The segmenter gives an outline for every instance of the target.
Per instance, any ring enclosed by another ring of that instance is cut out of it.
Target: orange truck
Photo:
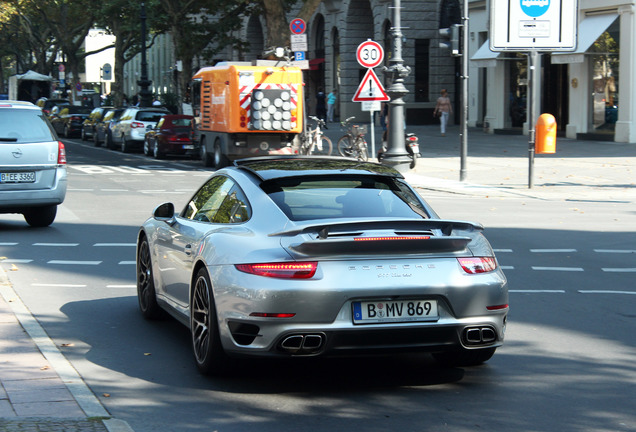
[[[244,62],[224,62],[212,67],[203,68],[194,75],[192,90],[193,111],[196,120],[196,134],[201,147],[201,156],[205,166],[220,168],[229,164],[231,160],[255,156],[293,153],[294,139],[303,131],[304,111],[303,77],[301,68],[290,66],[272,66],[278,63],[258,62],[254,65]]]

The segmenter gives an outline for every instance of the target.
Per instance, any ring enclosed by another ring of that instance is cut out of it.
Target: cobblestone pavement
[[[21,418],[16,420],[0,419],[0,432],[107,432],[108,430],[104,424],[100,419],[71,419],[49,418]]]

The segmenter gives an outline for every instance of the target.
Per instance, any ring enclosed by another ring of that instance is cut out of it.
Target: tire
[[[476,366],[484,363],[490,359],[495,354],[496,348],[489,348],[469,350],[463,348],[451,352],[433,353],[434,359],[439,363],[445,366],[458,367],[465,367]]]
[[[148,139],[144,139],[143,150],[143,154],[147,156],[151,155],[150,154],[150,149]]]
[[[111,132],[109,131],[108,130],[105,134],[104,141],[104,146],[109,149],[113,150],[114,148],[114,144],[112,138]]]
[[[63,134],[65,138],[70,138],[70,133],[67,125],[65,125],[63,130],[64,132]]]
[[[339,154],[344,157],[354,157],[352,146],[352,141],[350,137],[351,136],[345,135],[339,139],[337,145]]]
[[[332,142],[327,136],[322,136],[320,145],[316,145],[310,148],[309,154],[312,155],[328,156],[331,155],[333,148]]]
[[[214,146],[213,163],[215,169],[220,169],[225,167],[229,165],[229,161],[226,155],[223,155],[220,141],[217,139]]]
[[[367,144],[362,138],[358,138],[358,145],[356,149],[356,156],[359,161],[364,161],[364,162],[368,161],[368,153]]]
[[[194,357],[197,368],[203,375],[221,375],[227,372],[229,368],[229,360],[222,347],[220,339],[217,317],[209,274],[205,268],[201,268],[197,273],[191,298],[190,307],[190,327]]]
[[[87,141],[88,139],[86,135],[85,130],[86,129],[82,128],[81,133],[81,140],[83,141]]]
[[[121,140],[121,149],[122,153],[129,153],[130,151],[130,146],[127,141],[124,135],[122,135]]]
[[[165,157],[164,153],[161,152],[158,144],[155,139],[155,141],[153,149],[153,155],[155,159],[162,159]]]
[[[212,167],[213,165],[213,159],[212,159],[207,151],[206,143],[205,139],[201,139],[200,154],[200,158],[202,162],[204,167]]]
[[[93,142],[95,147],[100,147],[101,145],[101,144],[98,138],[98,134],[96,130],[95,133],[93,135]]]
[[[52,224],[55,219],[57,211],[57,205],[50,205],[52,206],[39,207],[30,209],[22,214],[29,225],[33,227],[46,227]]]
[[[137,276],[137,293],[140,310],[143,316],[147,319],[159,319],[165,317],[165,312],[160,307],[157,302],[152,267],[151,256],[149,246],[147,239],[143,237],[139,246],[136,264]]]

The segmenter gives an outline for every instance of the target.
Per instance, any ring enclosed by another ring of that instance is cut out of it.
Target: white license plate
[[[192,150],[194,149],[194,145],[183,145],[183,149],[188,150]]]
[[[435,321],[439,319],[437,300],[415,300],[389,301],[363,302],[353,302],[353,320],[354,324],[398,322],[427,321]]]
[[[0,173],[0,183],[33,183],[36,179],[35,172],[18,172],[14,173]]]

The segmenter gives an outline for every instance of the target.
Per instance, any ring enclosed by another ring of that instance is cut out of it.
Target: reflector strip
[[[508,304],[505,304],[501,305],[487,306],[487,310],[488,310],[492,311],[497,310],[507,309],[509,306]]]
[[[410,236],[406,237],[402,236],[398,236],[394,237],[358,237],[354,238],[354,241],[376,241],[397,240],[425,240],[430,239],[430,236]]]
[[[295,316],[297,314],[293,313],[269,313],[257,312],[253,312],[248,316],[257,317],[278,318],[290,318]]]

